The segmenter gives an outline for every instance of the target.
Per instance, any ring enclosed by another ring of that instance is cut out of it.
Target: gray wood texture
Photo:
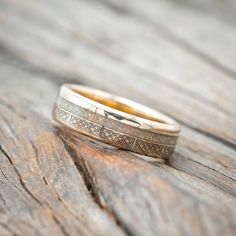
[[[200,1],[148,0],[143,1],[89,0],[31,0],[0,0],[0,235],[102,235],[154,236],[159,235],[220,235],[236,235],[236,71],[235,67],[236,55],[235,2],[228,0],[223,4],[217,0]],[[182,131],[174,155],[164,164],[155,162],[92,140],[80,135],[75,137],[61,131],[51,118],[51,111],[60,85],[66,82],[78,83],[102,89],[131,99],[159,110],[173,117],[181,123]]]

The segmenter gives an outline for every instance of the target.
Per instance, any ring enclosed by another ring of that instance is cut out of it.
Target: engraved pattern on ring
[[[81,118],[74,114],[65,110],[57,105],[54,109],[53,114],[56,119],[72,127],[80,132],[83,132],[98,138],[102,138],[106,142],[115,146],[121,148],[141,154],[164,158],[168,156],[172,153],[174,149],[174,145],[164,145],[150,142],[121,133],[114,130],[109,129],[85,119]]]
[[[148,131],[142,130],[139,129],[139,128],[127,126],[126,124],[121,124],[120,122],[101,116],[103,115],[97,114],[95,113],[78,106],[60,97],[58,100],[57,105],[62,108],[71,112],[87,120],[98,123],[101,125],[108,119],[109,119],[109,122],[106,122],[108,127],[106,128],[110,128],[113,129],[113,127],[116,127],[117,131],[125,134],[127,128],[136,136],[143,139],[144,140],[152,142],[156,142],[169,145],[175,145],[178,137],[176,136],[172,136],[164,135]]]

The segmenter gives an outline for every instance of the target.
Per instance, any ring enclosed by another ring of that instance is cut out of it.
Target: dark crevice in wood
[[[70,236],[70,235],[66,230],[65,228],[58,219],[55,215],[56,214],[51,214],[52,218],[55,223],[60,229],[60,230],[64,236]]]
[[[48,185],[48,183],[45,176],[43,176],[43,180],[46,185]]]
[[[63,142],[66,150],[69,155],[70,156],[71,156],[73,161],[74,161],[76,167],[81,175],[83,179],[87,189],[90,194],[96,203],[100,206],[102,206],[102,205],[98,192],[96,188],[96,184],[93,177],[91,176],[93,176],[88,169],[83,158],[79,157],[74,149],[68,144],[66,142],[62,137],[61,139]]]
[[[185,39],[182,38],[158,22],[154,22],[146,17],[142,15],[132,11],[133,10],[126,9],[114,4],[113,2],[105,0],[102,0],[99,2],[106,6],[115,11],[116,13],[128,16],[128,17],[132,17],[138,21],[140,22],[140,21],[150,26],[153,26],[156,31],[157,31],[158,35],[163,37],[166,40],[180,47],[188,52],[204,61],[209,65],[215,69],[229,76],[229,78],[235,79],[236,77],[236,71],[233,70],[225,65],[224,65],[215,58],[214,58],[195,46],[193,45]],[[95,0],[91,0],[89,1],[93,1]]]
[[[8,178],[2,169],[1,172],[4,177],[8,182],[9,180]]]
[[[75,215],[74,214],[71,210],[63,200],[58,194],[58,193],[53,186],[53,185],[50,184],[50,186],[55,194],[58,201],[67,209],[69,214],[74,218],[79,221],[80,221],[80,218],[79,218]],[[35,153],[35,156],[38,164],[40,168],[40,162],[38,158],[38,149],[30,138],[28,139]],[[40,170],[40,172],[42,176],[43,181],[47,187],[48,184],[49,186],[49,182],[48,182],[46,177],[42,170],[40,169]],[[50,204],[49,206],[46,202],[45,205],[51,210],[51,214],[54,221],[56,218],[56,217],[53,212],[53,209],[51,209]],[[61,225],[60,221],[58,219],[54,222],[58,223],[58,225]],[[60,227],[64,234],[66,235],[63,229]]]
[[[30,139],[28,139],[31,145],[31,146],[33,149],[35,153],[36,160],[40,168],[40,163],[38,157],[39,155],[38,150],[33,141],[29,138]],[[45,184],[46,185],[48,185],[48,182],[44,174],[44,173],[41,172],[43,181]]]
[[[68,211],[72,216],[78,220],[80,220],[76,217],[78,216],[75,216],[64,202],[60,196],[58,194],[54,187],[51,184],[51,187],[57,198],[61,203]],[[38,158],[38,150],[36,146],[35,145],[32,140],[28,139],[35,153],[35,155],[37,162],[39,166],[40,169],[40,162]],[[44,185],[48,185],[48,182],[46,177],[42,171],[41,172],[42,178],[44,183],[46,184]],[[51,209],[51,207],[47,204],[46,204],[49,209]],[[54,216],[54,220],[55,218],[57,216]],[[59,222],[59,220],[56,221]]]
[[[11,183],[11,181],[6,175],[2,169],[1,172],[5,179],[10,183]],[[12,183],[15,188],[20,192],[22,192],[22,189],[18,188],[20,187],[14,183]]]
[[[28,139],[31,145],[31,146],[33,149],[35,153],[35,156],[38,157],[38,150],[35,145],[32,141],[31,139]],[[44,176],[43,175],[43,177],[44,177]]]
[[[7,153],[0,144],[0,150],[3,154],[9,161],[15,171],[17,175],[21,185],[26,192],[41,206],[43,206],[43,203],[31,193],[29,189],[28,189],[23,181],[22,177],[19,172],[17,168],[15,166],[9,155]],[[63,235],[68,236],[70,236],[70,234],[66,232],[65,228],[64,227],[61,223],[57,218],[53,212],[53,211],[49,205],[47,203],[46,205],[50,211],[51,214],[50,214],[53,220],[58,226],[63,234]],[[46,183],[44,184],[47,184],[47,180]]]
[[[56,196],[56,197],[61,203],[68,211],[68,212],[70,215],[78,220],[80,220],[68,207],[63,200],[58,194],[58,193],[53,186],[53,185],[50,184],[51,187]],[[37,162],[39,166],[40,169],[40,162],[38,158],[38,150],[36,146],[35,145],[32,140],[29,139],[31,138],[28,139],[35,153],[35,155]],[[42,170],[41,172],[42,178],[44,183],[46,184],[44,185],[49,185],[49,184],[45,175]],[[47,204],[46,204],[49,209],[51,209],[51,207]],[[58,221],[59,223],[59,220]]]
[[[223,188],[219,186],[216,184],[212,183],[212,181],[208,181],[207,177],[206,179],[201,178],[198,174],[197,174],[193,172],[187,171],[181,168],[179,168],[176,166],[175,166],[174,162],[169,161],[171,160],[166,160],[166,164],[178,170],[191,175],[207,182],[213,185],[217,188],[218,188],[234,197],[234,192],[230,191],[229,192],[227,188]],[[195,162],[195,163],[200,165],[213,171],[219,175],[221,175],[233,181],[236,181],[235,179],[222,173],[221,173],[214,169],[209,166],[207,166],[190,158],[179,153],[177,154],[180,155],[184,158],[188,160],[190,162]],[[98,146],[96,145],[98,144],[93,141],[88,141],[93,145],[95,145],[99,148],[103,149],[103,147],[102,146]],[[150,162],[150,164],[158,165],[161,163],[154,163]],[[76,153],[75,153],[77,160],[78,158],[78,157]],[[82,162],[84,162],[84,160],[81,156]],[[66,145],[68,146],[64,140],[65,147]],[[90,174],[89,172],[89,176],[92,176],[91,172]],[[189,127],[190,129],[192,128],[190,127]],[[86,171],[88,171],[87,168]],[[195,131],[198,132],[200,131]],[[63,139],[62,136],[61,138]],[[201,131],[200,133],[202,133]],[[112,149],[111,151],[113,151]]]
[[[80,221],[81,219],[76,216],[67,205],[64,201],[59,195],[55,188],[54,188],[52,184],[51,187],[56,196],[57,200],[63,205],[71,216],[77,220]],[[44,176],[45,182],[46,180],[46,185],[48,185],[48,182]],[[50,206],[47,207],[50,208]]]
[[[60,139],[61,139],[64,144],[65,149],[74,162],[76,167],[78,171],[82,177],[89,194],[90,194],[95,203],[104,211],[107,213],[107,214],[127,236],[134,236],[134,233],[127,227],[123,224],[114,211],[104,204],[105,200],[102,201],[97,189],[95,180],[94,179],[94,174],[89,170],[83,157],[80,157],[70,144],[59,134]]]
[[[20,183],[23,188],[31,197],[33,199],[41,206],[42,206],[42,204],[38,198],[32,194],[25,184],[20,173],[14,164],[11,158],[8,154],[3,148],[1,144],[0,145],[0,150],[3,154],[9,161],[18,177]]]

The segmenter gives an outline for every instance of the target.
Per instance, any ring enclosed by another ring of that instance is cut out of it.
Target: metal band
[[[116,147],[144,155],[161,158],[165,158],[169,156],[173,153],[180,129],[178,124],[168,117],[147,107],[138,104],[126,99],[122,98],[94,89],[82,86],[65,84],[61,88],[60,94],[53,111],[53,118],[59,123],[78,132],[112,145]]]

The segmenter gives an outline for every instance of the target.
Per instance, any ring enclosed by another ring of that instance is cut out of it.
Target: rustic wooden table
[[[222,1],[132,0],[127,1],[107,0],[49,0],[0,0],[0,171],[0,235],[82,235],[136,235],[140,236],[173,235],[220,235],[236,235],[236,69],[235,65],[236,57],[235,0]],[[109,91],[150,106],[171,116],[181,123],[182,131],[175,153],[166,164],[151,163],[130,153],[105,146],[80,135],[77,141],[66,139],[50,117],[53,104],[60,85],[66,82],[79,83]]]

